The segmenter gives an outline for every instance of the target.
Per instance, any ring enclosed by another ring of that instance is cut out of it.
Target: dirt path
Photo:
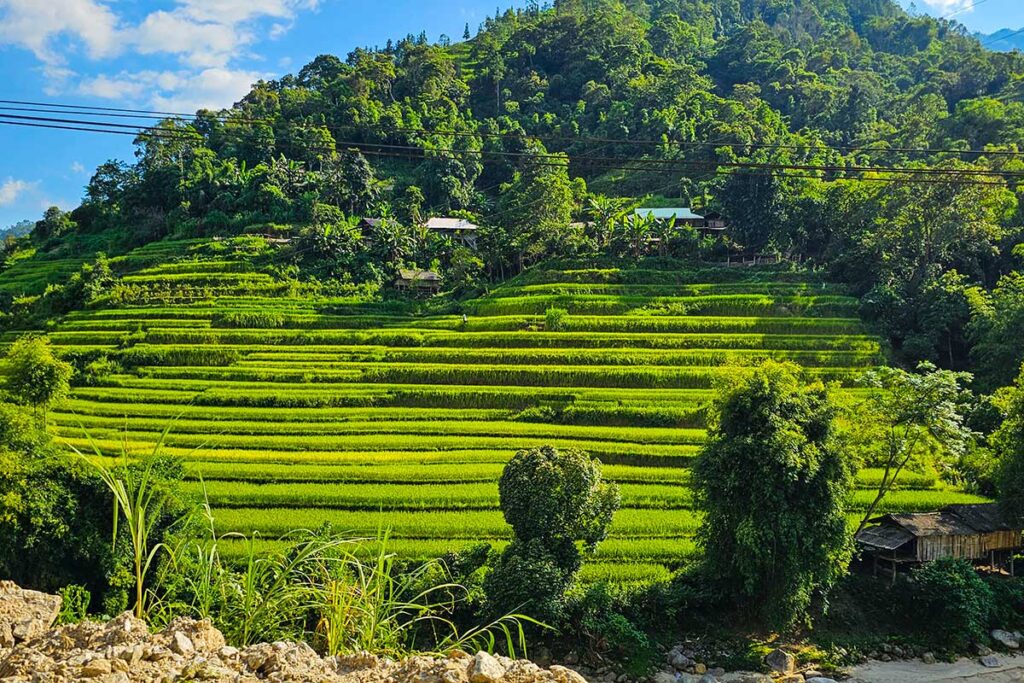
[[[954,663],[939,663],[930,665],[917,661],[885,662],[874,661],[854,668],[850,673],[851,681],[862,683],[1024,683],[1024,655],[1013,657],[1003,655],[998,657],[1000,665],[998,668],[986,668],[979,664],[977,660],[961,659]]]

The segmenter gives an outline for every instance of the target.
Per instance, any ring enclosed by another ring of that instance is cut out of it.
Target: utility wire
[[[791,170],[830,173],[883,173],[932,176],[953,173],[960,175],[987,178],[1012,178],[1024,177],[1024,171],[1004,171],[981,169],[920,168],[876,166],[849,166],[719,161],[715,160],[631,159],[582,155],[549,154],[492,150],[475,150],[447,148],[434,148],[427,150],[414,145],[402,145],[345,140],[338,140],[335,148],[312,146],[303,148],[307,150],[335,153],[337,147],[354,148],[364,151],[368,148],[403,151],[420,154],[431,152],[468,155],[514,158],[549,159],[561,162],[572,161],[603,165],[625,163],[650,167],[679,167],[704,168],[708,167],[765,170]],[[163,137],[168,133],[180,135],[182,139],[203,139],[199,133],[190,134],[183,131],[172,131],[156,126],[142,126],[131,124],[89,121],[79,119],[0,114],[0,121],[41,123],[50,126],[70,126],[86,128],[91,132],[108,129],[119,130],[124,134]]]
[[[569,144],[592,143],[603,145],[651,145],[660,147],[758,149],[776,149],[802,152],[833,151],[917,154],[947,154],[1001,156],[1024,156],[1024,151],[960,149],[950,148],[878,147],[886,140],[874,140],[855,145],[831,145],[818,141],[805,144],[791,144],[744,142],[720,142],[615,138],[595,136],[574,136],[522,133],[496,133],[484,131],[464,131],[402,127],[394,127],[380,132],[387,133],[402,133],[415,135],[524,140],[531,139]],[[186,123],[195,121],[200,117],[184,113],[107,107],[97,107],[16,100],[0,100],[0,110],[42,113],[67,113],[80,116],[131,118],[158,120],[176,119]],[[230,113],[207,112],[202,116],[223,123],[276,126],[280,123],[270,119],[245,117]],[[313,124],[335,133],[342,131],[366,131],[365,126],[325,124]]]

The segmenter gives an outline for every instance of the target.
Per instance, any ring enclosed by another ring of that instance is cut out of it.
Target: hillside
[[[208,494],[220,533],[258,531],[264,540],[329,521],[335,528],[373,536],[382,525],[391,528],[397,553],[425,559],[480,541],[502,546],[509,530],[498,508],[496,480],[515,450],[545,444],[585,450],[605,462],[605,475],[621,484],[624,505],[584,577],[631,581],[661,577],[691,554],[697,519],[691,509],[687,467],[704,437],[704,405],[713,397],[713,382],[768,357],[802,364],[809,375],[848,386],[857,373],[884,360],[880,343],[855,316],[856,300],[814,276],[780,268],[691,267],[663,262],[632,268],[538,267],[463,305],[462,314],[416,315],[395,313],[401,302],[296,294],[227,246],[198,242],[154,244],[128,255],[139,263],[161,253],[161,263],[124,276],[109,302],[69,316],[48,332],[54,344],[86,372],[69,401],[49,413],[52,432],[83,449],[89,446],[81,427],[109,453],[116,454],[125,435],[134,453],[146,452],[173,419],[165,450],[185,457],[192,495]],[[939,489],[934,475],[923,473],[904,480],[912,490],[895,492],[885,503],[895,510],[927,509],[976,497]],[[867,487],[879,473],[865,469],[859,482]],[[869,490],[857,493],[858,506],[868,502]]]

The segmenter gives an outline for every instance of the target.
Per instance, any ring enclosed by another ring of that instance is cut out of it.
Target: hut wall
[[[983,552],[1014,549],[1022,547],[1022,539],[1020,531],[1010,530],[1004,530],[986,533],[982,536],[983,546],[982,548]]]
[[[987,550],[984,544],[982,535],[974,535],[970,536],[929,536],[917,539],[917,561],[922,562],[927,562],[946,557],[952,557],[964,559],[979,559],[984,557]]]

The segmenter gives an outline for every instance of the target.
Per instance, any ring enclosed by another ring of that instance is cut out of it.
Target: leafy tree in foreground
[[[855,416],[859,426],[858,431],[869,450],[868,460],[873,466],[882,467],[883,473],[875,497],[867,508],[857,531],[864,528],[906,467],[916,458],[926,454],[936,458],[961,456],[972,441],[973,434],[965,422],[962,407],[970,393],[961,387],[971,380],[971,374],[938,369],[930,363],[921,363],[916,374],[898,368],[884,367],[866,373],[860,383],[871,390],[869,397],[858,409]]]
[[[996,472],[996,482],[999,499],[1006,514],[1020,521],[1024,521],[1024,370],[1023,368],[1014,388],[1008,391],[1009,403],[1005,420],[993,436],[993,441],[998,457]]]
[[[802,385],[796,365],[768,362],[726,389],[717,401],[708,440],[693,469],[696,506],[706,515],[698,534],[708,575],[718,577],[731,597],[749,604],[767,627],[785,628],[805,614],[815,593],[827,590],[845,569],[851,552],[844,515],[853,472],[837,446],[834,423],[836,408],[823,384]]]
[[[124,609],[128,600],[120,579],[127,578],[119,553],[110,543],[111,524],[106,492],[98,478],[56,450],[33,416],[23,407],[0,403],[0,575],[29,588],[51,592],[68,585],[85,586],[95,598],[94,603],[115,613]]]
[[[69,384],[73,371],[73,366],[55,356],[48,340],[41,337],[22,337],[13,344],[6,357],[6,372],[8,383],[8,390],[20,404],[33,406],[37,411],[42,411],[44,416],[49,405],[65,396],[69,390]]]
[[[576,543],[580,541],[591,551],[606,537],[612,518],[620,503],[618,487],[602,480],[600,462],[577,450],[559,451],[549,446],[518,452],[506,466],[499,483],[500,502],[505,519],[513,528],[513,540],[486,578],[485,590],[493,612],[500,614],[520,611],[542,620],[556,620],[564,614],[564,596],[580,567],[581,559]]]

